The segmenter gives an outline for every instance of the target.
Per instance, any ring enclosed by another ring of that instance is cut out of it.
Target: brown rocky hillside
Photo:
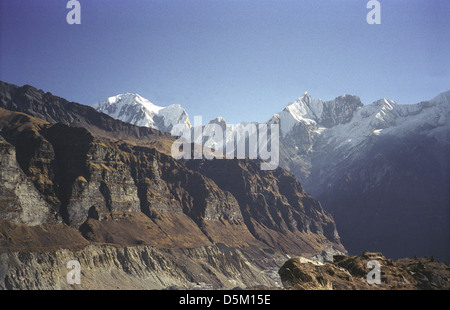
[[[173,281],[173,274],[167,271],[165,279],[138,285],[161,288],[174,284],[189,287],[198,282],[220,287],[266,285],[275,286],[277,280],[262,274],[280,266],[286,258],[286,254],[311,256],[325,253],[346,252],[341,243],[332,217],[322,209],[319,202],[308,195],[294,177],[281,169],[270,171],[259,171],[259,162],[247,160],[207,160],[179,161],[173,159],[168,151],[174,139],[170,135],[151,129],[138,127],[115,120],[88,107],[72,103],[29,86],[19,87],[4,83],[0,84],[0,194],[0,261],[9,271],[0,282],[5,288],[56,288],[47,276],[41,284],[35,276],[30,279],[34,284],[28,285],[26,276],[20,281],[12,276],[22,267],[24,273],[30,272],[42,255],[52,256],[52,262],[58,261],[70,251],[75,255],[100,255],[118,255],[117,249],[133,248],[138,256],[154,248],[167,263],[182,266],[181,261],[189,262],[189,268],[180,266],[180,281]],[[160,269],[146,265],[145,259],[130,262],[146,270],[148,278]],[[102,272],[95,262],[89,265],[96,277]],[[26,252],[27,259],[15,259]],[[125,268],[123,272],[129,271],[132,279],[137,275]],[[107,268],[115,264],[115,257]]]

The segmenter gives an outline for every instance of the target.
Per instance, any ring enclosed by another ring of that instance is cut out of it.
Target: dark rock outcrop
[[[49,222],[56,219],[56,212],[43,198],[39,192],[23,172],[20,167],[16,159],[16,152],[13,146],[7,142],[0,135],[0,161],[1,165],[0,174],[0,219],[12,221],[18,223],[23,223],[32,226],[34,226]]]
[[[249,160],[198,160],[185,163],[188,167],[210,178],[221,188],[229,192],[236,198],[240,208],[244,222],[252,234],[259,240],[275,248],[281,248],[284,252],[301,251],[315,243],[321,243],[321,239],[316,236],[322,236],[336,244],[340,242],[335,225],[330,215],[323,210],[319,202],[308,195],[294,176],[281,169],[277,169],[273,171],[260,171],[258,162]]]
[[[433,290],[450,290],[450,266],[443,263],[437,262],[430,258],[406,258],[395,261],[384,257],[381,253],[365,252],[358,256],[335,255],[333,262],[322,263],[301,257],[289,259],[278,271],[283,285],[286,289],[317,290],[414,290],[418,289]],[[379,264],[379,283],[374,283],[375,276],[372,274],[375,264]]]

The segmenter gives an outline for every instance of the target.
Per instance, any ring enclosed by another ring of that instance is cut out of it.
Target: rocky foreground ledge
[[[403,258],[395,261],[384,257],[381,253],[365,252],[358,256],[335,255],[332,262],[320,262],[302,257],[291,258],[280,268],[279,273],[283,287],[287,289],[312,290],[450,290],[450,265],[435,261],[433,257],[415,258]],[[380,284],[372,283],[376,280],[375,269],[378,262]]]

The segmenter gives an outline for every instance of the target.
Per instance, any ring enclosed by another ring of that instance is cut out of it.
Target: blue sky
[[[345,93],[359,95],[365,105],[384,97],[403,103],[413,103],[430,99],[439,93],[450,89],[450,0],[381,0],[381,25],[370,25],[366,23],[367,0],[165,0],[157,1],[145,0],[81,0],[81,25],[68,25],[66,21],[66,0],[0,0],[0,80],[19,85],[29,84],[69,100],[89,105],[113,95],[126,92],[136,92],[158,105],[165,106],[176,103],[185,107],[190,116],[199,115],[206,121],[220,115],[230,123],[245,121],[265,121],[307,91],[315,98],[329,100]]]

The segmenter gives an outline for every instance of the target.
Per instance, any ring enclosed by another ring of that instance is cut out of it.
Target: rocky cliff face
[[[0,276],[0,288],[7,289],[88,289],[92,290],[107,289],[115,290],[153,289],[171,289],[175,288],[194,289],[244,288],[259,285],[274,287],[278,283],[267,275],[239,249],[214,246],[209,246],[190,248],[163,249],[147,246],[117,247],[106,245],[89,245],[79,250],[61,249],[54,251],[0,253],[0,265],[2,269]],[[71,285],[67,283],[66,278],[69,271],[66,264],[72,260],[77,260],[80,264],[81,273],[80,284]]]
[[[65,288],[58,280],[65,267],[62,262],[71,256],[79,259],[89,277],[87,288],[106,288],[120,275],[128,275],[121,284],[127,288],[140,287],[159,288],[175,285],[190,287],[196,282],[204,282],[217,288],[221,287],[263,285],[275,285],[275,280],[261,275],[262,271],[275,267],[283,261],[286,254],[291,254],[312,256],[331,251],[344,251],[331,216],[322,209],[319,202],[307,195],[293,176],[280,169],[273,172],[261,173],[258,163],[250,161],[224,160],[209,161],[197,160],[186,162],[174,160],[166,151],[174,139],[156,131],[132,126],[110,118],[92,109],[71,103],[28,86],[20,88],[2,82],[0,106],[17,111],[0,109],[0,149],[2,164],[0,190],[6,193],[1,202],[0,248],[2,263],[8,269],[3,282],[4,288]],[[35,267],[44,272],[38,277],[34,271]],[[104,286],[95,277],[106,280]]]
[[[208,161],[187,161],[187,166],[196,171],[200,172],[213,180],[218,186],[232,194],[236,198],[241,210],[243,220],[253,236],[274,248],[280,248],[287,253],[291,251],[301,251],[301,248],[309,247],[316,243],[320,244],[326,239],[339,244],[339,237],[334,222],[328,213],[323,210],[319,202],[307,194],[294,176],[281,169],[273,171],[260,171],[258,163],[247,160],[216,160]]]
[[[329,215],[325,213],[318,202],[305,193],[294,177],[282,171],[259,173],[257,163],[249,161],[205,161],[177,162],[169,156],[150,148],[123,143],[118,143],[95,138],[86,129],[69,127],[61,124],[43,124],[41,129],[24,129],[19,132],[15,127],[23,128],[30,119],[24,118],[14,123],[3,123],[2,135],[19,149],[27,149],[29,156],[18,156],[21,167],[35,185],[48,209],[56,210],[64,223],[92,237],[102,235],[92,230],[102,230],[108,221],[133,219],[137,224],[140,212],[156,222],[164,221],[166,217],[178,218],[186,229],[194,229],[193,234],[200,235],[206,240],[235,244],[258,244],[262,242],[274,248],[299,252],[308,250],[312,253],[320,243],[341,247],[334,223]],[[273,242],[266,234],[283,238],[289,243]],[[24,135],[28,137],[26,147],[21,145]],[[182,231],[172,232],[167,235],[179,235]],[[12,117],[16,113],[4,111]],[[294,234],[305,234],[300,239]],[[161,224],[163,230],[169,229]],[[295,233],[288,238],[290,232]]]
[[[16,151],[14,147],[0,136],[0,161],[1,165],[0,174],[0,218],[6,220],[18,223],[24,223],[31,226],[39,225],[56,219],[57,214],[53,208],[43,198],[40,192],[34,187],[32,182],[27,177],[21,169],[16,159]]]

